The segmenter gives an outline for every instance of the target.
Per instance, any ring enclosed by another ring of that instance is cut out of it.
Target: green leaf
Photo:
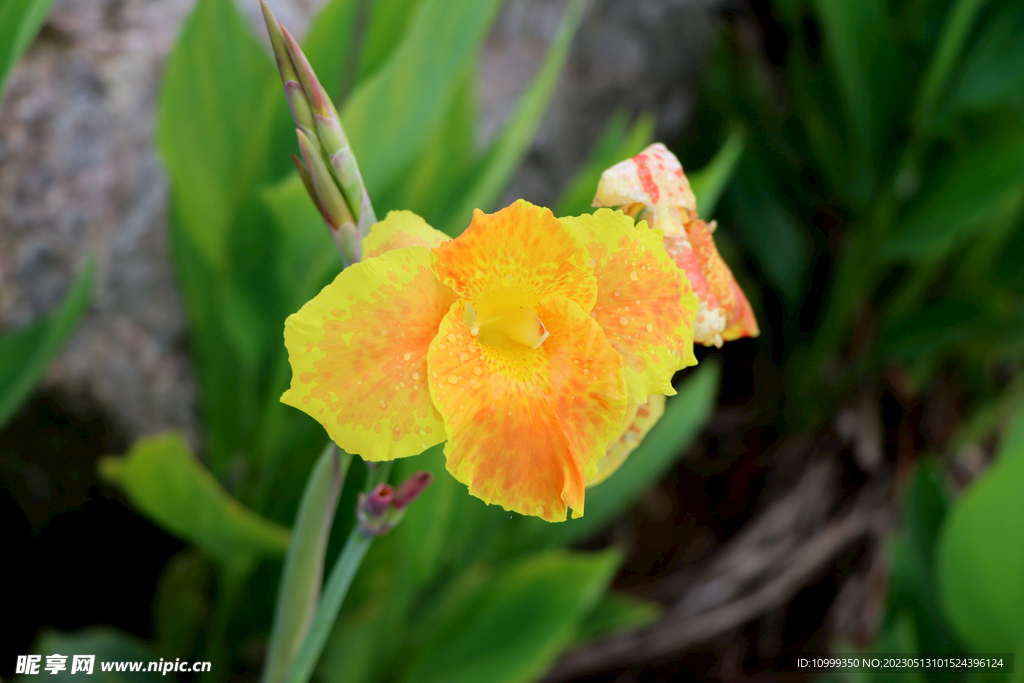
[[[930,172],[917,196],[903,208],[895,230],[881,252],[884,256],[928,263],[944,257],[975,231],[997,229],[1008,221],[1016,219],[1024,205],[1024,132],[1017,126],[1007,126],[948,159],[939,167]]]
[[[1003,2],[999,10],[990,17],[974,44],[964,55],[958,76],[950,88],[946,106],[947,112],[968,109],[985,109],[1005,103],[1016,106],[1019,110],[1024,108],[1024,41],[1019,40],[1024,28],[1024,6],[1017,2]]]
[[[627,129],[628,122],[627,115],[621,111],[616,111],[609,120],[601,137],[595,145],[583,166],[563,192],[553,211],[556,216],[577,216],[586,213],[592,213],[595,209],[592,204],[601,175],[606,169],[641,152],[652,141],[656,122],[654,116],[642,115]]]
[[[892,148],[886,135],[895,122],[894,112],[903,93],[894,89],[906,69],[889,16],[888,8],[883,0],[814,0],[813,5],[820,19],[823,45],[835,75],[854,137],[860,144],[852,148],[857,166],[877,177],[879,156]]]
[[[668,470],[700,432],[714,410],[721,370],[715,362],[704,361],[678,389],[678,395],[667,398],[665,413],[617,472],[599,485],[587,490],[584,517],[557,524],[551,524],[535,518],[524,519],[521,534],[524,540],[550,545],[564,545],[585,539],[609,524],[632,504]]]
[[[119,486],[142,513],[171,533],[194,544],[212,558],[233,569],[247,566],[257,555],[281,555],[287,550],[290,536],[288,530],[265,520],[230,497],[213,477],[195,458],[183,436],[175,433],[166,433],[138,440],[125,458],[106,456],[99,462],[99,470],[105,480]]]
[[[29,327],[0,335],[0,428],[8,421],[37,384],[54,356],[61,348],[74,329],[89,303],[95,269],[95,264],[90,260],[77,278],[70,291],[57,310]]]
[[[959,299],[943,298],[923,306],[909,317],[899,321],[889,330],[884,330],[880,336],[879,355],[898,358],[905,361],[922,362],[943,348],[968,341],[973,333],[972,324],[984,313],[978,302]]]
[[[1004,460],[1012,458],[1024,458],[1024,410],[1018,410],[1017,414],[1010,422],[1001,439],[997,456],[998,460]]]
[[[736,229],[743,241],[754,254],[764,270],[765,275],[789,301],[795,302],[800,293],[807,273],[811,247],[807,234],[796,218],[781,204],[771,188],[768,173],[749,158],[740,167],[730,192],[734,193],[733,205],[736,213]]]
[[[942,611],[934,577],[934,558],[937,539],[949,507],[946,491],[939,472],[930,460],[922,461],[907,493],[903,509],[903,529],[889,546],[890,580],[886,622],[882,627],[882,632],[892,632],[901,620],[909,620],[921,652],[954,655],[964,652],[963,646],[955,636]],[[958,673],[939,669],[923,672],[928,683],[952,683],[959,680]],[[876,652],[903,652],[903,650],[888,650],[879,645]]]
[[[418,8],[423,4],[423,0],[375,0],[372,4],[358,70],[359,80],[363,80],[375,73],[388,59],[401,43]]]
[[[170,558],[161,573],[153,603],[154,645],[161,655],[169,659],[185,656],[194,651],[199,631],[209,612],[209,602],[208,593],[211,571],[209,560],[193,549],[185,549]]]
[[[947,616],[965,640],[978,652],[1013,652],[1024,639],[1024,495],[1024,457],[1003,457],[978,478],[961,497],[950,512],[939,539],[937,558],[939,591]]]
[[[720,199],[731,181],[745,149],[747,135],[745,127],[737,122],[730,127],[726,140],[708,164],[688,177],[696,197],[698,213],[707,222],[712,219]]]
[[[40,674],[45,675],[47,680],[59,683],[73,683],[83,678],[98,683],[140,683],[153,680],[158,674],[150,672],[102,671],[102,663],[143,662],[144,667],[158,659],[150,650],[133,637],[110,627],[98,626],[68,633],[48,629],[43,631],[33,646],[33,652],[42,655]],[[92,675],[83,672],[71,673],[74,655],[95,655]],[[54,674],[44,671],[46,656],[53,654],[67,655],[66,670]],[[21,683],[37,680],[39,676],[17,676],[12,680]]]
[[[272,164],[280,171],[286,167],[289,158],[269,155],[273,123],[282,123],[287,113],[277,74],[264,48],[257,42],[231,0],[201,0],[187,20],[167,63],[158,109],[158,145],[170,177],[172,200],[177,218],[174,228],[186,231],[201,254],[213,267],[222,268],[227,258],[229,232],[240,206],[260,184],[273,178]]]
[[[500,198],[530,146],[539,127],[562,70],[585,6],[584,0],[570,0],[544,61],[536,77],[520,98],[513,113],[489,151],[476,175],[476,179],[464,195],[461,203],[444,227],[453,235],[469,223],[474,209],[490,210]]]
[[[440,124],[461,78],[474,58],[495,17],[500,0],[429,0],[423,3],[402,43],[384,66],[370,79],[359,86],[345,105],[343,121],[370,195],[375,196],[386,189],[402,169],[407,167],[429,144],[429,133]]]
[[[909,655],[915,655],[923,653],[917,641],[912,615],[905,610],[899,614],[881,629],[877,636],[873,649],[874,653],[883,654],[895,653]],[[899,668],[886,671],[873,671],[868,674],[868,679],[873,682],[884,683],[925,683],[926,679],[923,669],[909,668]],[[924,654],[933,654],[928,651]]]
[[[285,310],[296,311],[342,270],[342,264],[328,229],[307,193],[303,184],[296,172],[278,183],[264,187],[262,199],[274,219],[277,236],[278,249],[273,262],[277,288],[287,296],[283,302]]]
[[[404,683],[524,683],[535,680],[564,648],[570,644],[581,620],[594,608],[621,560],[615,551],[590,554],[571,554],[561,550],[529,557],[500,572],[446,622],[436,629],[430,642],[417,654],[400,680]]]
[[[3,91],[10,73],[25,51],[30,46],[49,13],[53,0],[4,0],[0,5],[0,101],[2,101]]]
[[[467,69],[458,86],[442,123],[432,132],[426,148],[400,176],[387,193],[375,198],[375,203],[382,211],[406,209],[419,214],[431,225],[440,225],[453,202],[464,189],[466,176],[477,163],[476,142],[475,137],[477,116],[475,68]]]
[[[650,624],[658,618],[663,610],[661,604],[636,598],[622,592],[610,592],[602,597],[591,613],[585,618],[577,635],[575,643],[582,644],[599,637],[623,631],[637,629]]]
[[[949,84],[950,76],[961,61],[961,53],[975,23],[977,16],[988,0],[955,0],[943,24],[942,33],[924,77],[920,91],[914,105],[914,120],[919,123],[927,123],[929,118],[934,114],[941,96]],[[989,47],[1000,44],[998,29],[994,35],[985,35],[979,45],[981,54],[976,50],[967,56],[967,61],[974,63],[961,70],[965,75],[981,66],[983,71],[986,57],[992,57]],[[964,102],[964,95],[968,94],[966,101],[971,99],[969,92],[975,84],[965,83],[961,78],[960,87],[967,85],[968,93],[959,93],[960,97],[947,98],[946,109]]]

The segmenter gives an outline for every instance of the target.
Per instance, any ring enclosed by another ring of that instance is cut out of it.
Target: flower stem
[[[286,683],[308,683],[325,645],[350,586],[375,536],[365,533],[357,523],[352,530],[339,557],[333,567],[324,587],[323,594],[308,632],[290,668]],[[365,488],[368,493],[380,483],[386,481],[392,466],[392,462],[382,462],[370,470]]]
[[[298,511],[278,593],[274,619],[263,676],[263,683],[283,683],[306,635],[317,606],[323,575],[325,554],[342,487],[353,455],[342,452],[331,441],[310,473]]]

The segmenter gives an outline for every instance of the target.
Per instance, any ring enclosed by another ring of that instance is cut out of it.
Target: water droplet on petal
[[[423,436],[424,436],[428,433],[427,432],[425,429],[421,429],[420,431],[420,435]]]
[[[448,382],[453,385],[458,383],[459,379],[456,375],[453,374],[448,377]]]
[[[624,327],[629,325],[629,319],[624,316],[620,316],[619,321],[620,325],[624,326]]]
[[[421,448],[426,449],[428,446],[427,442],[423,441],[425,442],[421,442]]]
[[[453,343],[456,342],[456,337],[453,333],[449,333],[447,336],[448,341]]]
[[[654,331],[654,327],[652,323],[648,323],[645,327],[648,332],[651,333]]]
[[[413,373],[412,377],[414,379],[412,380],[417,380],[421,377],[420,376],[418,372],[417,373]]]
[[[403,358],[405,361],[409,361],[411,358],[412,353],[406,352],[403,357]]]
[[[583,370],[583,374],[585,375],[589,375],[590,371],[588,368],[584,368]]]
[[[386,403],[384,399],[380,399],[379,403],[381,408],[383,409],[386,408]]]
[[[621,291],[617,290],[616,289],[613,293],[614,296],[617,297],[621,295]]]
[[[638,281],[639,277],[639,275],[637,271],[633,270],[634,271],[630,271],[629,276],[632,281]]]
[[[482,376],[482,371],[480,367],[474,367],[473,369],[473,373],[478,376]]]

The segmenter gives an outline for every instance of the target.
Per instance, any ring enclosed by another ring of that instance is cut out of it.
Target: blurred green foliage
[[[11,418],[38,383],[50,362],[70,336],[89,303],[95,267],[91,260],[78,276],[70,291],[58,309],[28,327],[0,335],[0,429]]]
[[[786,419],[793,428],[823,422],[858,383],[893,366],[906,370],[909,392],[921,392],[945,363],[953,361],[962,372],[968,397],[981,403],[1000,394],[999,367],[1019,367],[1024,340],[1024,129],[1024,4],[1010,0],[777,0],[764,15],[770,59],[736,39],[724,41],[719,59],[709,73],[703,108],[692,133],[703,139],[684,152],[684,160],[706,158],[715,133],[742,119],[750,133],[748,146],[719,213],[755,270],[764,300],[754,304],[764,332],[760,343],[787,374]]]

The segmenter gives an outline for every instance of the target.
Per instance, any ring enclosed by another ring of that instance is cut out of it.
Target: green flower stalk
[[[298,44],[284,26],[278,22],[264,0],[260,0],[263,13],[292,117],[296,127],[301,157],[291,156],[305,187],[327,224],[346,267],[361,259],[361,242],[377,220],[355,158],[344,132],[339,114]]]

